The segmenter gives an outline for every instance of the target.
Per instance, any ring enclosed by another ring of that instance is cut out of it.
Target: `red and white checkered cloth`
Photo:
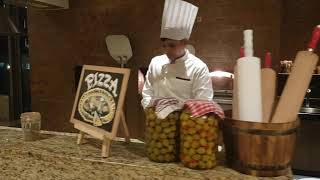
[[[183,103],[174,98],[155,98],[157,99],[152,99],[150,105],[147,107],[155,107],[155,112],[157,116],[157,118],[162,119],[166,118],[169,114],[175,111],[181,110],[183,107],[184,106]]]
[[[192,116],[197,117],[202,116],[206,114],[211,112],[214,113],[222,119],[225,117],[223,109],[218,104],[213,101],[203,100],[195,100],[191,99],[193,100],[188,100],[185,102],[185,106],[190,110]]]

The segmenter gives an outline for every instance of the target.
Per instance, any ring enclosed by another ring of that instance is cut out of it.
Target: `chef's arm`
[[[144,109],[146,109],[146,108],[149,104],[151,100],[154,95],[154,92],[153,87],[151,83],[151,79],[152,75],[151,76],[150,66],[149,68],[146,75],[145,81],[142,92],[142,98],[141,103]]]
[[[212,83],[211,79],[209,75],[209,71],[207,67],[204,67],[197,73],[193,81],[193,91],[192,89],[193,97],[194,99],[211,100],[213,99],[214,91],[213,93]]]

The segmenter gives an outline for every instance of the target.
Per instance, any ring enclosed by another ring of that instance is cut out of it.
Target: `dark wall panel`
[[[281,60],[294,60],[296,53],[301,50],[305,50],[310,39],[312,31],[315,26],[320,24],[320,0],[283,0],[283,6],[286,8],[283,8],[282,13],[281,39]],[[319,56],[319,48],[315,51]]]

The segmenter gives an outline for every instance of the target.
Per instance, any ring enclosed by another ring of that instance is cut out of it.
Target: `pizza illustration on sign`
[[[98,127],[111,122],[114,118],[116,107],[115,101],[112,95],[107,91],[101,88],[93,88],[82,95],[79,101],[79,104],[78,109],[79,113],[83,119],[85,121],[92,124]]]

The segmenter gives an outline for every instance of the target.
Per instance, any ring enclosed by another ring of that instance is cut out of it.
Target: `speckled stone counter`
[[[192,170],[184,167],[178,163],[171,163],[165,164],[152,162],[147,159],[144,152],[144,144],[140,143],[131,143],[127,144],[121,141],[113,142],[111,148],[111,153],[109,158],[100,158],[101,142],[94,139],[87,139],[82,145],[77,146],[75,134],[43,132],[40,140],[31,142],[23,142],[21,129],[0,127],[0,180],[21,179],[28,179],[32,180],[43,179],[100,179],[122,179],[126,180],[133,179],[157,179],[173,180],[192,179],[235,180],[283,180],[292,179],[291,175],[272,178],[259,178],[252,176],[243,175],[233,170],[220,165],[212,170]]]

